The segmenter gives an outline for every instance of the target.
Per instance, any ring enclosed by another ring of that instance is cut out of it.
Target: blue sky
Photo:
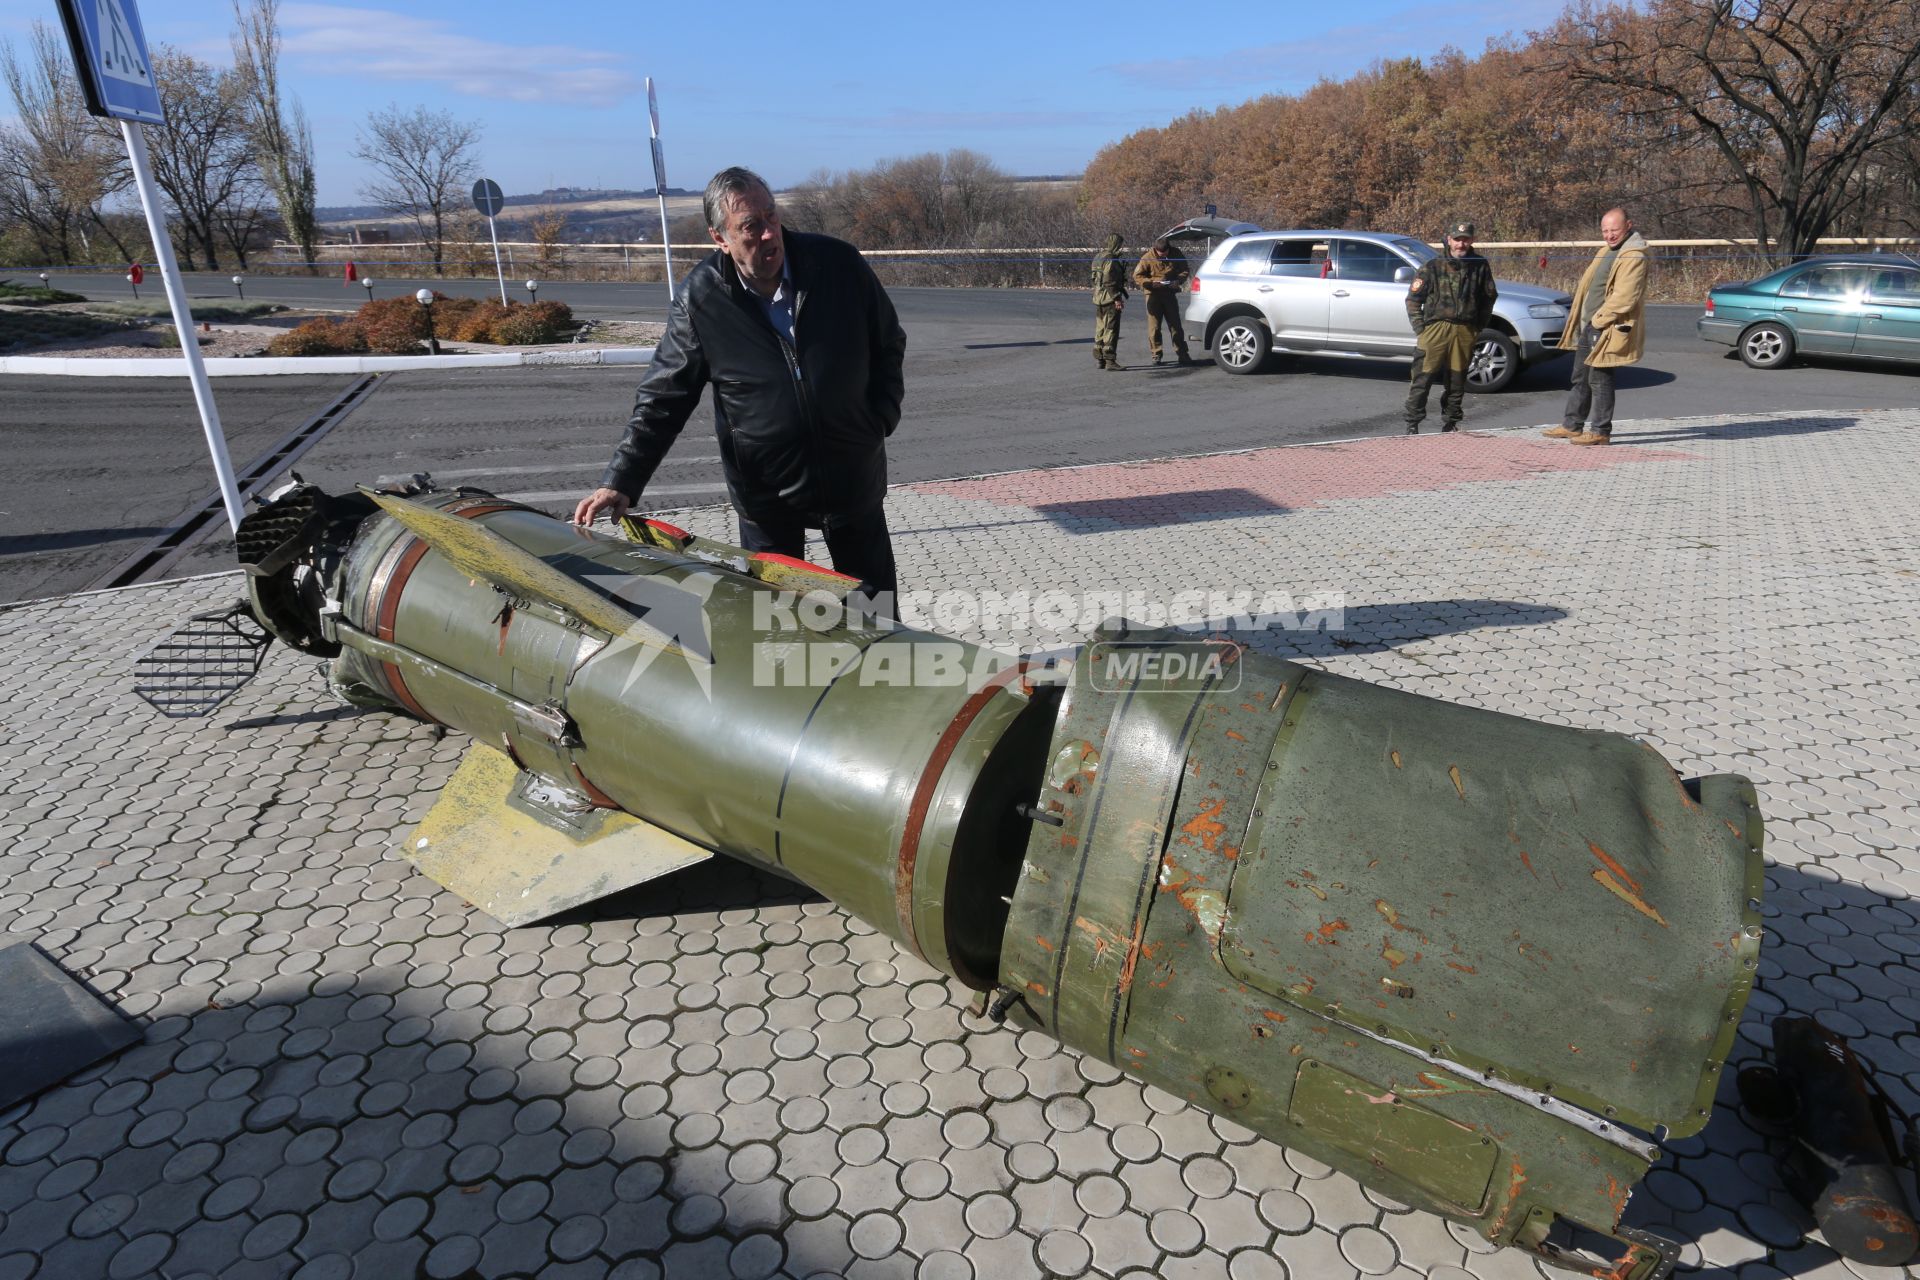
[[[965,9],[892,3],[780,4],[727,0],[718,5],[609,3],[598,0],[363,0],[329,3],[283,2],[283,83],[305,104],[314,128],[321,204],[357,204],[367,175],[351,155],[356,129],[374,108],[423,105],[480,123],[482,169],[513,195],[559,186],[650,187],[643,78],[658,83],[669,184],[696,189],[718,167],[743,162],[783,187],[819,169],[858,169],[890,157],[969,146],[1014,174],[1077,173],[1102,145],[1195,108],[1211,108],[1351,74],[1381,58],[1431,55],[1447,44],[1476,53],[1490,37],[1544,28],[1559,15],[1564,0],[1348,0],[1334,5],[982,4]],[[137,0],[150,43],[171,43],[211,62],[229,64],[230,0]],[[0,36],[21,48],[31,21],[58,23],[54,0],[0,0]]]

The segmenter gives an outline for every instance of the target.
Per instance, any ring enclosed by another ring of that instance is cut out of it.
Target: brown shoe
[[[1611,441],[1610,433],[1584,432],[1572,435],[1568,438],[1570,444],[1586,446],[1595,445],[1609,445]]]
[[[1551,438],[1568,439],[1583,433],[1580,430],[1563,426],[1556,426],[1542,431],[1543,436]]]

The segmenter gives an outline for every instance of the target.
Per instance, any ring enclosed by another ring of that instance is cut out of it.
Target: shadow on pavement
[[[1298,602],[1298,626],[1282,614],[1276,624],[1249,626],[1246,618],[1216,618],[1194,633],[1197,637],[1224,633],[1247,644],[1253,651],[1293,660],[1382,652],[1441,637],[1489,628],[1545,625],[1568,617],[1568,611],[1555,606],[1491,599],[1439,600],[1349,607],[1324,618],[1304,599]]]
[[[1089,499],[1067,502],[1033,504],[1031,509],[1068,534],[1086,534],[1118,529],[1134,529],[1240,518],[1252,514],[1281,514],[1288,508],[1248,489],[1224,488]]]
[[[1620,434],[1615,441],[1615,445],[1660,444],[1707,440],[1725,441],[1811,434],[1839,430],[1855,425],[1859,419],[1852,417],[1819,417],[1797,416],[1744,422],[1703,424],[1645,433],[1637,432]]]
[[[0,535],[0,556],[42,553],[123,541],[156,537],[166,530],[157,527],[83,529],[53,533],[16,535]]]
[[[1920,925],[1920,901],[1829,878],[1816,863],[1810,870],[1768,861],[1762,923],[1767,932],[1759,964],[1758,981],[1718,1085],[1712,1117],[1701,1133],[1665,1141],[1662,1155],[1629,1203],[1623,1221],[1698,1247],[1701,1255],[1691,1275],[1735,1278],[1750,1264],[1769,1275],[1847,1274],[1832,1248],[1807,1236],[1817,1228],[1811,1213],[1786,1191],[1779,1168],[1790,1139],[1768,1135],[1752,1122],[1741,1103],[1736,1082],[1739,1069],[1763,1059],[1761,1046],[1771,1046],[1771,1021],[1780,1016],[1810,1016],[1848,1039],[1877,1084],[1888,1091],[1897,1105],[1911,1111],[1917,1104],[1912,1060],[1896,1042],[1913,1024],[1890,1004],[1890,972],[1913,964],[1909,947],[1897,952],[1883,944],[1890,936],[1909,940]],[[1789,815],[1770,811],[1764,817],[1776,823]]]

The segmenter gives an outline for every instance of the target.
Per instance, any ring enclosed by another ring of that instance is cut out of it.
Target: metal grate
[[[167,718],[196,718],[205,716],[255,676],[273,639],[254,619],[244,601],[225,609],[195,614],[135,662],[133,692]]]

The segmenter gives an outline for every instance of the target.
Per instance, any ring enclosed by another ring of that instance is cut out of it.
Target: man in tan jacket
[[[1161,327],[1164,322],[1178,354],[1178,364],[1185,367],[1193,364],[1182,325],[1181,298],[1191,274],[1186,258],[1163,237],[1156,240],[1148,251],[1139,261],[1133,273],[1133,284],[1144,293],[1149,321],[1149,347],[1153,364],[1158,365],[1163,361]]]
[[[1648,247],[1623,208],[1607,210],[1600,223],[1603,245],[1581,278],[1558,347],[1577,353],[1562,425],[1542,433],[1578,445],[1608,445],[1611,441],[1615,396],[1614,369],[1639,362],[1644,348],[1643,318],[1647,283]]]

